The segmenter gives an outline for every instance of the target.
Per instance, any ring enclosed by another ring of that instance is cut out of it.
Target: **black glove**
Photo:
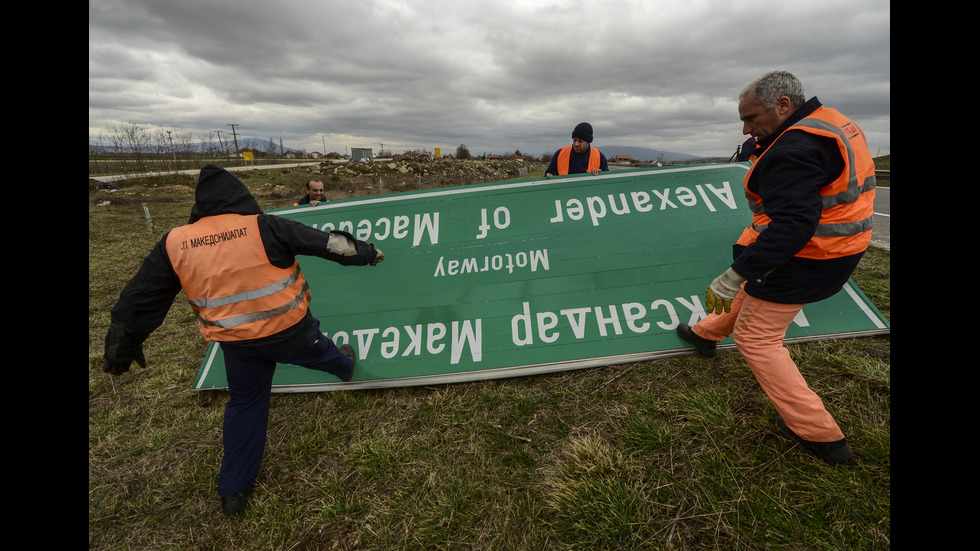
[[[141,342],[128,337],[122,329],[114,323],[110,323],[105,340],[105,353],[102,371],[116,375],[129,371],[131,363],[134,359],[143,369],[147,366]]]
[[[125,372],[129,371],[132,360],[126,361],[110,361],[109,359],[105,359],[103,364],[102,371],[114,375],[120,375]],[[146,359],[141,349],[135,359],[135,360],[141,368],[146,368]]]

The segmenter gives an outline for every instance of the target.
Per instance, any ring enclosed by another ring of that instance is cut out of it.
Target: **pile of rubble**
[[[327,161],[320,163],[313,173],[326,176],[333,175],[340,177],[375,176],[403,176],[407,178],[422,178],[428,180],[458,181],[464,183],[478,181],[497,181],[519,177],[539,168],[543,168],[544,164],[520,160],[463,160],[440,158],[407,159],[403,158],[396,161],[384,161],[366,162],[352,161],[340,164]]]

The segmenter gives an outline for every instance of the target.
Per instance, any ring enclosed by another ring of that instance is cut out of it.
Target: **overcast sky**
[[[452,153],[462,143],[474,154],[520,152],[539,155],[570,144],[572,127],[585,120],[594,126],[594,146],[626,145],[704,156],[729,157],[743,140],[737,112],[737,94],[751,80],[770,70],[788,70],[801,79],[808,95],[848,115],[865,130],[872,155],[890,153],[890,2],[886,0],[787,0],[769,3],[716,0],[499,0],[485,3],[465,0],[363,0],[358,2],[290,0],[89,0],[89,143],[112,127],[135,123],[150,131],[175,129],[191,135],[197,144],[212,130],[231,140],[231,123],[241,139],[249,138],[309,151],[345,153],[357,146],[396,152],[419,148]]]

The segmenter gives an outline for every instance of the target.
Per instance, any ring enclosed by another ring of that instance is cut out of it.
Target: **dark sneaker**
[[[233,515],[246,507],[248,497],[254,488],[251,486],[244,490],[227,496],[221,496],[221,501],[223,514],[227,516]]]
[[[342,344],[339,348],[340,352],[354,363],[356,364],[355,352],[352,347],[348,344]],[[353,377],[353,368],[350,375],[345,379],[340,379],[344,382],[349,382]]]
[[[689,343],[694,345],[698,353],[705,357],[715,357],[717,353],[717,342],[705,339],[695,334],[688,324],[680,323],[677,329],[678,336]]]
[[[815,442],[804,440],[793,432],[785,423],[781,417],[777,415],[773,419],[774,424],[779,428],[784,435],[799,443],[819,458],[830,463],[834,464],[847,462],[853,457],[853,453],[848,443],[844,439],[833,442]]]
[[[340,352],[345,356],[351,360],[351,361],[356,363],[355,353],[352,347],[348,344],[342,344],[339,348]]]

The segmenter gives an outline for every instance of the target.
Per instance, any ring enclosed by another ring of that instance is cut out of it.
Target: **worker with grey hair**
[[[826,299],[842,290],[871,241],[875,187],[875,168],[862,128],[838,111],[824,106],[815,96],[807,101],[802,83],[791,73],[776,70],[759,77],[741,92],[738,109],[744,133],[756,138],[755,159],[742,181],[753,219],[733,245],[733,263],[706,288],[707,316],[692,326],[679,324],[678,336],[694,346],[699,353],[710,358],[716,354],[716,344],[730,335],[777,412],[773,422],[780,432],[828,463],[843,463],[854,455],[841,429],[818,395],[809,387],[782,341],[790,324],[806,304]]]

